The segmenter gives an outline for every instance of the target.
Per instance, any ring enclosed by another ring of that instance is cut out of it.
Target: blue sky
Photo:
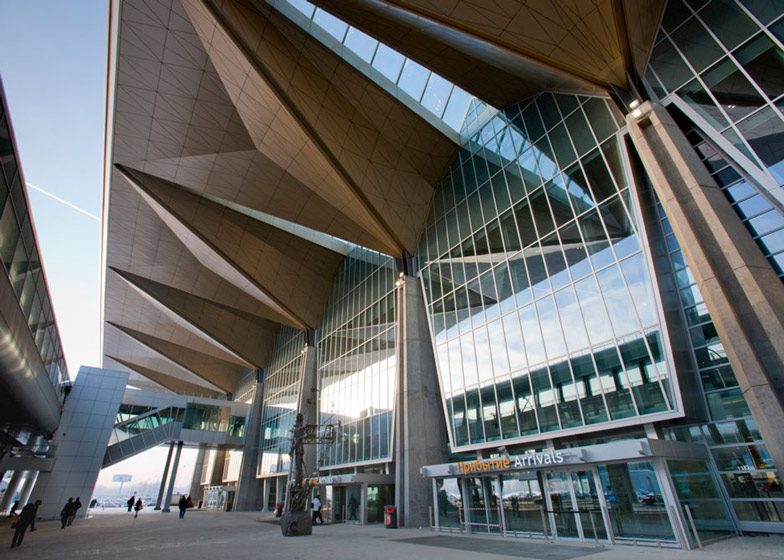
[[[102,208],[107,42],[107,0],[38,0],[32,1],[0,0],[0,68],[23,171],[27,182],[83,210],[85,214],[30,187],[28,193],[49,288],[71,378],[75,376],[80,365],[100,365],[100,277],[101,225],[99,220]]]
[[[0,0],[0,68],[25,181],[67,203],[63,203],[33,188],[27,188],[49,288],[71,378],[75,377],[80,365],[100,365],[100,318],[101,214],[102,210],[107,57],[107,0]],[[111,476],[120,473],[134,473],[134,482],[159,481],[168,448],[161,447],[148,451],[101,472],[97,484],[112,488]],[[195,450],[186,450],[180,463],[182,479],[187,483],[193,470]]]

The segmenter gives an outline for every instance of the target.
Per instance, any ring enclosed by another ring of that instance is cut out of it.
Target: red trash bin
[[[385,527],[391,529],[397,529],[397,515],[396,506],[392,505],[389,505],[384,507],[384,519]]]

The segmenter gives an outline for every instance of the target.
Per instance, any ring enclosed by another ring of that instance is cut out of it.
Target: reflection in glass
[[[519,106],[508,108],[489,120],[465,145],[437,188],[418,253],[429,317],[435,338],[437,359],[455,446],[572,428],[669,410],[666,396],[668,373],[658,339],[659,317],[631,209],[632,199],[621,163],[624,146],[616,141],[617,123],[606,99],[544,94]]]
[[[507,474],[502,474],[500,478],[501,484],[501,493],[506,527],[506,531],[535,533],[543,533],[542,518],[540,511],[543,505],[543,498],[538,471],[524,471],[519,473]]]
[[[548,487],[548,495],[550,502],[551,519],[556,536],[561,537],[579,537],[579,531],[577,527],[577,521],[572,500],[568,472],[547,472],[546,475]]]
[[[462,495],[459,484],[459,479],[455,478],[436,479],[437,504],[438,514],[437,522],[439,527],[460,527],[460,511],[463,506],[463,502]]]
[[[674,541],[675,537],[657,479],[653,465],[649,462],[600,465],[598,469],[610,517],[613,534],[618,539],[642,538]]]
[[[688,505],[691,510],[695,525],[700,537],[704,541],[732,533],[734,529],[726,511],[706,461],[667,460],[677,496],[683,508]]]

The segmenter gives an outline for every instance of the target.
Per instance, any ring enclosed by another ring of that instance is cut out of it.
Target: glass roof
[[[463,123],[469,103],[476,98],[454,84],[364,33],[305,0],[283,0],[296,9],[364,61],[396,85],[429,112],[434,115],[452,129],[459,132]]]

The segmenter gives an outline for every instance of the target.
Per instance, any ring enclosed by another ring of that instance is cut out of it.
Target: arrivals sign
[[[477,473],[495,471],[509,471],[547,467],[556,467],[562,465],[582,462],[582,452],[577,452],[565,450],[561,451],[550,450],[538,453],[509,456],[500,458],[478,459],[476,461],[460,462],[450,465],[450,472],[461,474]]]

